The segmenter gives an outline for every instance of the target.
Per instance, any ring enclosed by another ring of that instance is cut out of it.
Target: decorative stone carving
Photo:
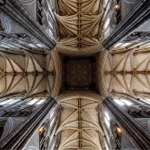
[[[81,58],[79,57],[70,59],[69,57],[65,57],[63,63],[63,75],[64,73],[63,82],[63,88],[67,90],[72,90],[77,89],[75,90],[84,89],[84,90],[93,89],[91,90],[95,89],[94,85],[95,81],[95,76],[94,69],[95,67],[94,62],[94,58],[87,58],[89,57]]]
[[[129,114],[134,118],[150,118],[150,108],[148,107],[143,106],[139,106],[135,105],[136,106],[128,107],[127,110],[128,114]]]
[[[134,42],[132,41],[136,42],[140,42],[148,40],[150,40],[150,33],[146,32],[134,32],[128,36],[124,41],[125,42]]]
[[[45,11],[49,10],[48,9],[48,5],[46,0],[42,0],[41,3],[42,6]]]

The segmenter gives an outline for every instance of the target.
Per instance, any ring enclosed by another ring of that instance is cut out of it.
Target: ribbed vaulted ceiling
[[[57,97],[58,104],[60,105],[62,111],[61,112],[59,126],[56,133],[58,150],[103,150],[103,132],[100,125],[98,110],[101,104],[102,99],[99,95],[95,93],[96,91],[92,92],[88,91],[83,93],[78,91],[77,92],[73,91],[65,92],[61,94]],[[95,53],[101,51],[101,33],[102,9],[103,5],[102,0],[58,0],[56,5],[57,9],[55,15],[56,20],[57,36],[58,36],[56,48],[57,52],[65,53],[65,55],[82,54],[86,55],[86,54],[90,53],[91,57]],[[78,72],[79,77],[82,70]],[[74,75],[73,78],[77,78]],[[77,66],[81,64],[76,64]],[[85,68],[84,70],[88,72]],[[84,78],[87,79],[87,77]]]
[[[61,50],[61,48],[68,49],[66,46],[72,47],[70,48],[70,52],[71,51],[77,50],[79,52],[85,49],[91,49],[89,48],[90,46],[93,51],[93,52],[97,50],[97,47],[99,47],[101,39],[101,29],[102,9],[102,0],[58,0],[58,9],[55,14],[56,19],[57,21],[58,37],[59,37],[57,45]]]

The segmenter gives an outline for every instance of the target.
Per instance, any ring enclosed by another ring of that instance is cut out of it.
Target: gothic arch
[[[12,132],[13,128],[13,120],[10,118],[1,118],[0,121],[0,123],[4,124],[3,125],[3,129],[4,127],[3,133],[0,139],[1,140],[2,140],[6,137]]]
[[[10,33],[11,29],[11,22],[8,18],[3,15],[3,13],[0,13],[0,17],[1,25],[2,27],[4,32],[9,33]]]

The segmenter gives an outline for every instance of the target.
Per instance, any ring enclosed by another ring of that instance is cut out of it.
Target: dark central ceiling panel
[[[65,56],[63,59],[63,90],[95,90],[95,57],[71,57]]]

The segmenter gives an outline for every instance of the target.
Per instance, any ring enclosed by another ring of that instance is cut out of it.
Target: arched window
[[[10,99],[2,101],[0,103],[1,106],[6,105],[11,105],[18,101],[18,99],[12,98],[10,98]]]
[[[35,104],[38,105],[42,105],[46,100],[45,99],[41,99]]]
[[[115,103],[118,105],[123,106],[132,106],[133,104],[131,101],[126,99],[126,98],[119,96],[117,97],[115,97],[113,98]]]
[[[33,105],[40,100],[35,98],[33,99],[26,104],[30,105]]]

